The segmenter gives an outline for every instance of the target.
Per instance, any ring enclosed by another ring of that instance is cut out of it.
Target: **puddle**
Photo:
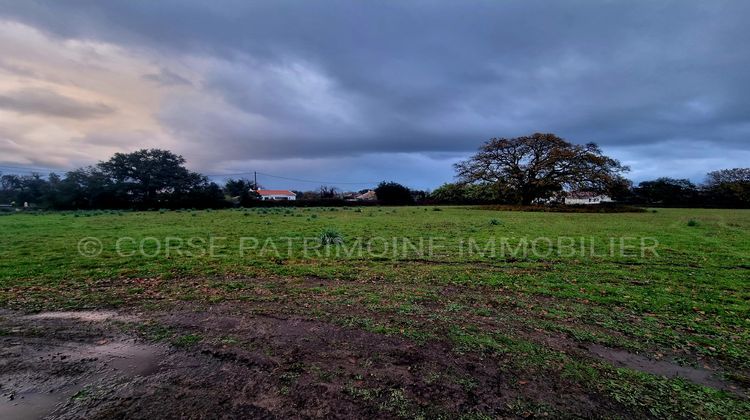
[[[55,410],[57,406],[66,402],[84,388],[97,382],[111,378],[130,378],[149,375],[157,371],[165,350],[161,347],[153,345],[146,345],[128,341],[118,341],[108,342],[103,340],[96,344],[63,343],[59,345],[45,346],[44,350],[38,350],[29,345],[19,344],[7,350],[25,358],[32,357],[35,362],[46,367],[41,369],[31,368],[17,372],[8,376],[3,375],[0,384],[4,394],[0,400],[0,419],[38,419],[50,414]]]
[[[589,352],[601,359],[608,361],[619,367],[627,367],[636,370],[656,375],[672,378],[683,378],[697,384],[728,391],[742,395],[740,391],[715,376],[715,372],[710,370],[678,365],[678,364],[663,360],[654,360],[623,350],[615,349],[596,344],[593,344],[588,347]]]
[[[77,320],[84,321],[99,322],[116,319],[120,320],[128,318],[128,317],[121,315],[114,311],[59,311],[57,312],[44,312],[25,316],[20,318],[25,320],[48,319]]]
[[[153,345],[142,345],[124,342],[115,342],[94,347],[89,353],[90,357],[95,357],[103,359],[106,366],[117,371],[126,377],[139,376],[143,376],[151,374],[158,370],[159,362],[163,353],[163,349]]]

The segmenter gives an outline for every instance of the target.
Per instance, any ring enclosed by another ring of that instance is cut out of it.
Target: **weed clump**
[[[321,234],[319,238],[322,245],[332,245],[339,244],[343,243],[343,238],[341,234],[337,230],[333,229],[325,229]]]
[[[690,219],[687,223],[687,226],[691,227],[695,227],[699,225],[699,223],[698,221],[694,219]]]

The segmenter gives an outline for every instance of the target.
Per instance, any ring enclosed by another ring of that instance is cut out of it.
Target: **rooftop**
[[[259,195],[264,196],[276,196],[280,195],[289,196],[295,196],[297,195],[293,192],[288,190],[258,190],[256,191]]]

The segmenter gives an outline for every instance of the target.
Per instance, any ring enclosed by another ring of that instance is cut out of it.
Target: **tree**
[[[251,206],[255,200],[260,199],[260,195],[255,191],[261,187],[255,184],[255,182],[248,179],[239,179],[235,180],[230,178],[225,182],[224,191],[229,197],[236,198],[241,206]]]
[[[338,197],[339,193],[337,187],[321,186],[319,190],[320,198],[323,199],[333,199]]]
[[[421,203],[423,203],[430,195],[429,191],[421,190],[416,190],[410,189],[411,199],[412,197],[412,202]]]
[[[220,186],[213,182],[204,181],[188,192],[175,197],[167,205],[173,207],[212,208],[218,208],[227,207],[231,204],[225,200],[223,189]]]
[[[462,203],[467,201],[467,196],[466,185],[455,183],[446,183],[431,192],[431,198],[442,203]]]
[[[185,161],[183,157],[166,150],[154,149],[144,149],[131,153],[116,153],[110,160],[97,164],[97,170],[106,177],[115,196],[120,200],[127,202],[130,206],[144,208],[166,206],[177,197],[188,194],[197,189],[205,188],[208,182],[206,177],[190,171],[184,167]]]
[[[750,168],[734,168],[714,171],[707,174],[706,188],[714,204],[726,206],[739,207],[750,207]]]
[[[504,201],[504,197],[501,196],[496,185],[484,182],[484,183],[467,184],[461,183],[446,183],[439,187],[431,193],[430,197],[438,202],[447,203],[495,203]]]
[[[413,202],[413,198],[410,189],[402,185],[395,182],[387,182],[383,181],[374,190],[379,201],[388,204],[409,204]]]
[[[10,174],[0,177],[0,197],[2,201],[13,202],[20,204],[27,202],[36,206],[43,207],[47,207],[51,198],[50,182],[37,173],[33,173],[30,175],[14,175]]]
[[[709,172],[707,175],[707,185],[711,187],[723,184],[732,183],[750,183],[750,168],[735,168],[731,169],[726,169]]]
[[[594,142],[583,145],[572,144],[553,134],[538,133],[528,136],[508,139],[504,138],[494,138],[484,143],[476,154],[467,160],[456,164],[457,177],[462,183],[471,184],[486,182],[496,185],[500,194],[518,203],[525,205],[531,204],[534,200],[549,197],[555,193],[565,190],[581,190],[604,192],[618,180],[622,179],[621,174],[630,170],[618,161],[602,154],[600,149]]]
[[[90,167],[81,168],[68,172],[65,177],[57,187],[55,208],[76,209],[113,208],[124,208],[129,206],[126,200],[118,200],[113,185],[106,175],[94,167]]]
[[[679,205],[686,205],[693,204],[697,201],[698,195],[698,191],[695,185],[689,179],[676,179],[665,177],[654,180],[641,182],[634,191],[637,197],[643,202],[648,204]]]
[[[606,189],[608,194],[614,201],[623,202],[627,202],[632,200],[633,194],[633,183],[629,180],[621,177],[617,177],[610,182]]]
[[[248,179],[242,178],[236,180],[231,178],[229,178],[225,183],[224,190],[226,194],[232,197],[236,197],[241,196],[249,191],[254,191],[261,187],[256,185],[253,181]]]

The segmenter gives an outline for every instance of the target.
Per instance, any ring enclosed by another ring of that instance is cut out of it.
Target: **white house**
[[[294,192],[286,190],[257,190],[256,192],[259,194],[262,200],[277,200],[282,201],[286,200],[291,201],[296,200],[296,195]]]
[[[591,192],[579,191],[568,193],[564,199],[564,204],[569,205],[589,205],[605,203],[614,201],[608,196],[603,194],[599,194]]]
[[[368,190],[368,191],[362,194],[356,196],[356,200],[361,201],[373,201],[377,200],[376,192],[372,190]]]

